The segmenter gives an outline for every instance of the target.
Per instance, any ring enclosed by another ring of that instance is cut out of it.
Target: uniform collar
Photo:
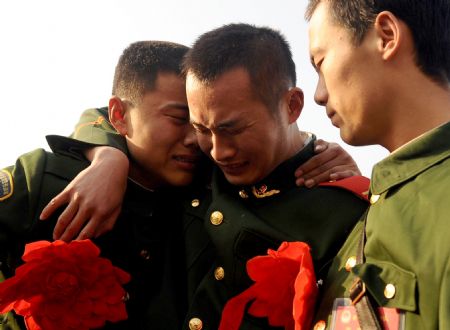
[[[228,190],[234,195],[239,196],[245,200],[263,200],[275,196],[288,189],[295,187],[295,178],[294,173],[296,169],[314,155],[314,143],[316,138],[313,134],[306,144],[296,155],[282,163],[264,179],[254,185],[244,186],[234,186],[226,182],[226,180],[223,175],[218,168],[214,176],[219,175],[224,182],[225,186],[228,186]]]
[[[151,216],[156,209],[163,209],[171,204],[176,205],[180,199],[180,190],[172,187],[160,188],[156,190],[151,190],[134,181],[129,178],[127,184],[127,188],[124,200],[124,209],[131,210],[136,214],[143,216]]]
[[[370,190],[372,194],[381,194],[389,189],[414,177],[428,169],[443,160],[450,157],[450,122],[429,131],[398,149],[390,155],[375,165],[372,172],[372,177]]]

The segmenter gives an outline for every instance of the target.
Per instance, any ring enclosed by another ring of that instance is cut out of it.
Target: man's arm
[[[112,229],[119,214],[126,189],[129,163],[126,155],[115,148],[106,147],[96,147],[86,150],[85,154],[88,159],[92,161],[90,166],[78,174],[74,180],[44,208],[40,216],[40,220],[45,220],[59,208],[67,203],[66,207],[59,217],[53,233],[53,238],[68,241],[74,238],[81,239],[96,237]]]
[[[127,151],[125,138],[118,134],[109,122],[107,107],[98,109],[88,109],[82,114],[76,127],[70,138],[54,136],[46,137],[54,153],[70,154],[86,158],[92,162],[88,168],[80,173],[70,184],[45,207],[40,216],[42,220],[46,219],[60,207],[67,204],[66,208],[60,216],[54,231],[54,239],[61,239],[67,241],[76,238],[80,239],[92,237],[96,237],[112,228],[120,211],[127,180],[129,163],[126,155]]]
[[[447,259],[447,264],[444,268],[444,272],[442,275],[442,280],[439,301],[439,313],[438,311],[439,319],[439,329],[448,329],[450,326],[450,294],[449,296],[450,288],[450,259]]]
[[[38,239],[42,240],[51,239],[51,229],[56,221],[57,213],[48,224],[40,223],[38,219],[38,215],[45,204],[49,202],[52,197],[61,192],[71,179],[88,165],[85,161],[79,161],[69,157],[59,156],[49,153],[42,149],[37,149],[19,157],[15,165],[0,170],[0,258],[7,259],[7,262],[1,262],[1,269],[6,276],[13,275],[6,271],[15,268],[23,253],[23,243],[29,241]]]
[[[58,147],[58,151],[82,152],[92,162],[91,166],[77,176],[60,195],[56,196],[52,201],[42,212],[41,219],[45,219],[58,208],[68,203],[66,209],[61,215],[55,228],[54,239],[69,240],[75,238],[81,239],[99,236],[112,228],[120,211],[128,173],[128,160],[125,155],[115,149],[124,150],[120,146],[125,144],[124,138],[116,132],[107,119],[107,111],[105,107],[103,112],[98,109],[91,109],[83,114],[72,137],[83,141],[72,140],[68,144],[66,138]],[[301,166],[299,170],[303,172],[299,182],[306,181],[306,187],[312,187],[317,183],[346,177],[360,173],[355,163],[345,150],[337,144],[318,140],[316,144],[317,155]],[[95,147],[100,145],[109,145],[115,148]],[[107,173],[108,180],[104,179]],[[100,115],[105,119],[99,119]]]
[[[19,242],[22,242],[24,234],[32,227],[32,211],[31,207],[32,203],[32,196],[29,195],[26,173],[23,164],[29,164],[33,157],[26,157],[17,161],[16,165],[0,169],[0,282],[13,275],[20,258],[22,247]],[[19,319],[16,319],[14,313],[9,312],[4,314],[0,314],[0,329],[20,330]],[[30,187],[34,186],[43,168],[43,162],[36,162],[36,176],[29,178],[29,183]],[[24,329],[23,321],[21,323]]]
[[[313,187],[322,182],[333,181],[357,175],[362,175],[356,163],[353,159],[339,144],[327,142],[323,140],[319,139],[316,142],[315,149],[316,155],[303,164],[295,171],[296,183],[299,186],[305,186],[309,188]]]
[[[69,153],[77,155],[85,155],[86,150],[96,146],[110,146],[122,151],[123,153],[127,154],[128,152],[125,139],[116,131],[109,121],[108,116],[108,108],[105,107],[101,108],[94,108],[86,110],[82,113],[78,122],[75,127],[74,131],[69,138],[57,136],[52,136],[46,137],[53,152],[58,153]]]

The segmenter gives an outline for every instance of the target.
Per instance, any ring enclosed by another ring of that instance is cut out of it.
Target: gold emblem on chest
[[[252,191],[253,195],[257,198],[263,198],[272,196],[276,194],[280,193],[280,190],[272,189],[273,190],[268,190],[268,188],[266,185],[262,185],[258,188],[257,189],[254,185],[252,188]]]

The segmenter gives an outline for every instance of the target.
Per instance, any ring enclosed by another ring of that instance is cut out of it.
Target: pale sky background
[[[0,64],[0,168],[13,164],[19,155],[37,148],[47,148],[45,134],[69,135],[82,111],[87,108],[105,106],[110,96],[115,65],[123,49],[133,42],[141,40],[168,40],[190,46],[201,33],[228,23],[242,22],[271,27],[282,32],[290,44],[297,67],[298,86],[305,92],[305,107],[298,122],[300,129],[313,132],[323,139],[341,143],[357,161],[364,175],[370,176],[372,165],[387,155],[387,151],[379,147],[350,147],[341,141],[338,130],[330,124],[324,109],[314,103],[313,98],[317,76],[310,64],[308,50],[307,24],[302,16],[308,0],[166,0],[162,1],[142,0],[82,0],[72,1],[50,0],[18,0],[0,2],[0,35],[1,39]]]

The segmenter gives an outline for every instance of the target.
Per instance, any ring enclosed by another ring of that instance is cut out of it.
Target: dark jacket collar
[[[254,185],[244,186],[235,186],[228,183],[219,168],[215,167],[215,172],[213,178],[213,193],[218,193],[224,190],[228,193],[239,196],[243,199],[263,199],[275,196],[286,190],[290,189],[296,186],[294,173],[297,168],[313,156],[314,156],[314,143],[316,138],[313,134],[312,137],[304,147],[294,156],[282,163],[264,179]]]

